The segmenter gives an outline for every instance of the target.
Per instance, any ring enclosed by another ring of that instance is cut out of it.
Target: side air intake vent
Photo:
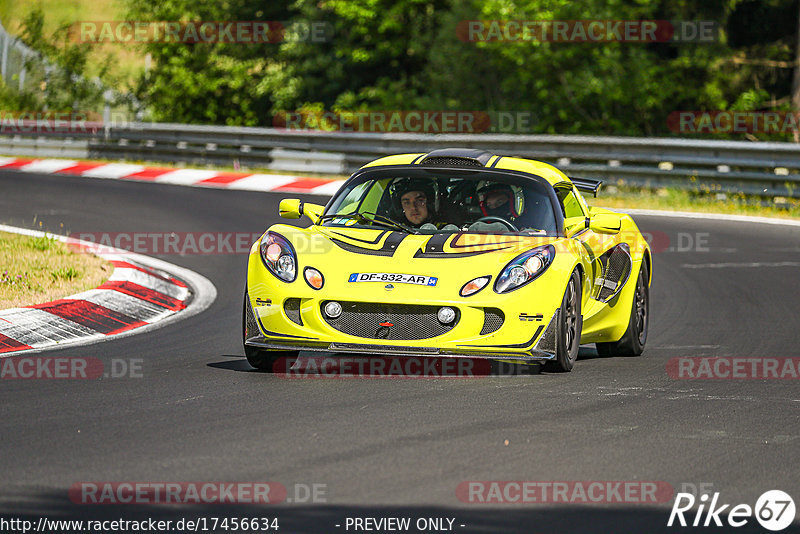
[[[285,301],[284,306],[284,310],[288,318],[295,323],[303,327],[303,324],[300,313],[300,298],[290,298]]]
[[[479,335],[483,335],[492,333],[500,329],[504,321],[504,315],[501,309],[494,308],[486,308],[484,311],[484,323]]]
[[[632,263],[628,245],[623,243],[614,247],[600,258],[603,268],[603,275],[595,281],[595,285],[599,287],[599,293],[596,299],[602,302],[608,302],[621,291],[622,288],[627,281],[631,271]]]

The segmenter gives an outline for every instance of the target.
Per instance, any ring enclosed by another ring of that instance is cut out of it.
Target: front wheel
[[[558,372],[568,372],[572,370],[578,355],[582,328],[581,299],[581,283],[579,274],[577,270],[571,274],[561,305],[556,331],[556,359],[547,363],[546,370]]]
[[[648,274],[646,265],[643,261],[640,269],[628,327],[622,338],[616,342],[596,342],[597,353],[601,356],[638,356],[642,354],[646,342],[649,322],[649,297]]]
[[[249,299],[247,291],[245,289],[243,309],[242,331],[244,352],[248,363],[253,367],[260,370],[268,371],[272,371],[275,364],[282,358],[286,359],[285,369],[288,369],[298,356],[298,351],[266,351],[244,344],[249,336],[248,329],[248,315]],[[250,319],[254,322],[255,319],[253,315]]]

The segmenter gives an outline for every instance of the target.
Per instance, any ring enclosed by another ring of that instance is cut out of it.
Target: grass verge
[[[99,22],[124,20],[126,9],[125,0],[73,0],[69,1],[57,0],[0,0],[0,20],[8,31],[18,37],[21,33],[21,23],[33,11],[39,8],[44,14],[45,31],[52,34],[60,27],[83,21]],[[135,47],[118,43],[100,43],[94,45],[88,72],[89,76],[97,75],[96,68],[108,57],[112,58],[110,73],[112,79],[119,80],[127,87],[133,87],[138,77],[144,69],[144,54]]]
[[[0,232],[0,309],[44,303],[97,287],[106,281],[113,271],[113,267],[109,262],[90,254],[72,252],[64,243],[49,237],[34,237],[12,233]]]

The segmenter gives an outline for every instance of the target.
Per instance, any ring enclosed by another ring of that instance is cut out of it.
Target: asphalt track
[[[584,348],[573,373],[462,379],[393,380],[389,379],[291,380],[251,370],[242,355],[240,328],[245,255],[171,255],[159,257],[204,275],[218,288],[217,302],[201,314],[148,333],[94,345],[46,352],[52,355],[142,359],[142,377],[92,380],[3,380],[0,384],[0,517],[96,519],[211,516],[279,517],[282,532],[343,532],[347,516],[453,517],[457,532],[665,532],[671,503],[598,505],[548,504],[479,505],[460,502],[454,493],[460,482],[474,480],[581,481],[663,480],[679,491],[683,484],[711,483],[724,503],[753,505],[763,491],[781,488],[800,502],[797,456],[800,443],[800,398],[796,380],[674,380],[664,370],[668,359],[681,356],[799,357],[800,297],[800,228],[722,221],[635,216],[641,229],[655,234],[650,336],[641,358],[598,358],[592,347]],[[60,232],[259,232],[277,220],[279,194],[228,191],[0,171],[0,223]],[[75,505],[66,497],[69,486],[84,481],[278,481],[291,490],[298,484],[325,484],[327,502],[256,505]],[[766,532],[751,518],[746,527],[716,531]],[[785,532],[800,531],[797,521]]]

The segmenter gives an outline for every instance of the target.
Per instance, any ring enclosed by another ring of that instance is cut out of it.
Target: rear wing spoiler
[[[569,177],[574,186],[579,190],[583,192],[587,192],[592,193],[593,196],[596,197],[602,183],[602,181],[588,178],[581,178]]]

